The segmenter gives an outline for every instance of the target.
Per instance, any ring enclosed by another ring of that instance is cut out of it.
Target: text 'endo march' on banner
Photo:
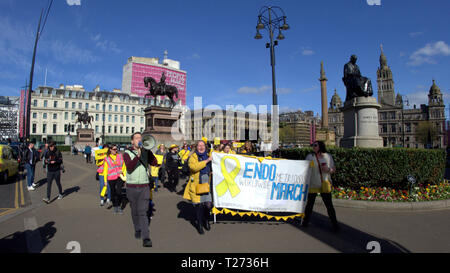
[[[288,212],[303,213],[306,204],[311,170],[310,161],[298,160],[265,159],[261,161],[257,158],[230,154],[218,153],[214,152],[212,164],[213,176],[213,186],[214,206],[224,208],[255,211],[274,212]]]

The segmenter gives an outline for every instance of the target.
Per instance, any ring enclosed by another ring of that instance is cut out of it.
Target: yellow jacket
[[[101,175],[106,178],[108,173],[108,165],[105,159],[104,162],[104,169],[102,174]],[[126,167],[125,163],[123,163],[122,170],[123,175],[126,179]],[[116,158],[116,155],[110,154],[110,156],[115,162]]]
[[[180,158],[183,165],[184,163],[189,157],[190,151],[188,150],[183,149],[177,154],[181,157]]]
[[[196,153],[192,153],[192,154],[189,159],[188,163],[190,171],[190,174],[188,183],[186,186],[184,193],[183,198],[191,201],[194,203],[200,203],[200,195],[196,195],[196,188],[199,183],[200,177],[200,171],[204,168],[206,167],[206,161],[198,161],[198,158]]]

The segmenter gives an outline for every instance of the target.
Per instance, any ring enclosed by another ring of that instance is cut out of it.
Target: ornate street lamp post
[[[409,106],[409,101],[407,96],[403,95],[402,98],[402,113],[402,141],[403,149],[405,146],[405,136],[404,119],[404,106]]]
[[[282,30],[287,30],[290,28],[286,21],[286,17],[284,11],[278,7],[265,6],[260,9],[258,17],[258,22],[256,28],[257,32],[254,38],[257,39],[262,39],[262,35],[260,34],[259,30],[266,29],[268,30],[270,39],[270,43],[266,43],[266,48],[270,48],[270,54],[272,70],[272,92],[273,105],[278,105],[277,99],[275,77],[275,57],[274,46],[278,45],[278,40],[282,40],[286,37],[282,34]],[[274,42],[274,30],[278,30],[278,36]]]
[[[270,55],[272,71],[272,100],[273,108],[271,128],[272,132],[272,151],[278,148],[278,105],[276,89],[275,74],[275,57],[274,46],[278,45],[278,40],[282,40],[286,37],[282,34],[282,30],[287,30],[290,28],[286,21],[286,17],[284,11],[280,7],[272,6],[263,6],[260,10],[258,16],[258,21],[256,27],[256,34],[254,38],[258,40],[263,38],[259,31],[265,29],[269,32],[270,43],[266,43],[266,48],[270,48]],[[274,31],[278,30],[278,35],[274,41]]]

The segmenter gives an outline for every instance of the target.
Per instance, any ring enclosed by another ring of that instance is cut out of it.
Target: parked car
[[[14,151],[10,146],[6,145],[0,145],[0,181],[5,182],[11,177],[18,175],[19,168],[19,164],[17,156]]]

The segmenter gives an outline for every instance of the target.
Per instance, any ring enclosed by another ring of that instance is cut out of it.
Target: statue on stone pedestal
[[[157,98],[157,96],[167,96],[170,100],[172,109],[176,104],[174,100],[174,95],[178,100],[178,91],[176,87],[171,85],[166,85],[165,80],[166,78],[164,72],[163,73],[161,79],[159,83],[157,83],[155,79],[151,77],[145,77],[144,79],[144,83],[146,87],[149,87],[149,83],[150,84],[149,93],[145,94],[144,97],[151,96],[155,98]]]
[[[345,85],[347,90],[346,101],[348,101],[356,97],[368,97],[373,95],[373,91],[371,81],[369,78],[361,76],[361,74],[358,66],[356,63],[357,59],[357,55],[352,55],[349,62],[344,66],[344,74],[343,81]]]
[[[77,110],[75,114],[76,114],[78,118],[75,124],[79,123],[82,124],[87,125],[88,123],[91,127],[92,129],[92,126],[91,119],[93,122],[94,118],[91,114],[90,116],[87,110],[86,110],[82,113],[78,111]]]

